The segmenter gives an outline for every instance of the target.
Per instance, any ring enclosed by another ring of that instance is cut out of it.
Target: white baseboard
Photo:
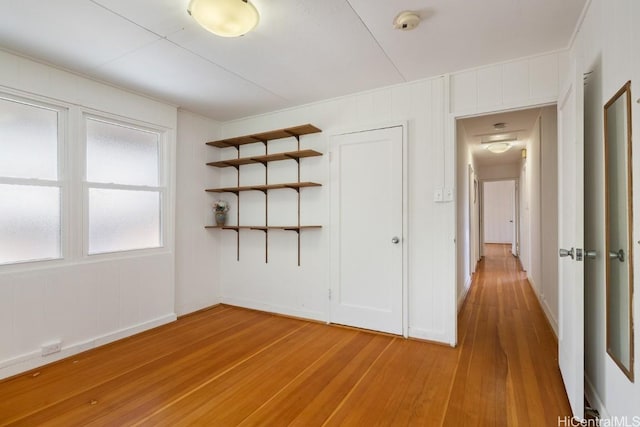
[[[445,344],[455,347],[455,343],[450,342],[450,337],[443,331],[433,331],[417,328],[409,327],[409,337],[424,340]]]
[[[600,397],[596,391],[595,388],[587,376],[585,374],[585,393],[586,397],[590,404],[592,408],[597,410],[601,420],[610,420],[611,417],[606,408]]]
[[[557,321],[553,315],[546,299],[543,298],[541,304],[542,308],[557,339],[558,335],[558,325]]]
[[[224,304],[267,312],[317,321],[326,322],[328,321],[326,314],[322,312],[307,310],[292,309],[288,307],[274,305],[258,301],[236,298],[223,297],[221,302]]]
[[[330,322],[324,313],[315,311],[297,310],[286,307],[278,306],[251,300],[235,298],[223,297],[221,302],[224,304],[251,309],[301,318],[306,319],[324,322]],[[451,343],[448,335],[442,331],[433,331],[409,327],[409,337],[436,342],[455,346],[455,343]]]
[[[172,313],[152,320],[96,337],[92,339],[70,345],[62,348],[60,352],[46,356],[42,356],[40,350],[35,351],[5,360],[0,361],[0,379],[7,378],[32,369],[61,360],[74,355],[136,334],[174,321],[176,320],[176,315]]]
[[[459,313],[461,309],[463,304],[467,297],[469,292],[472,280],[472,276],[469,276],[465,282],[463,292],[458,296],[457,307],[457,312]]]
[[[557,319],[554,317],[546,299],[537,291],[538,289],[535,283],[531,277],[527,276],[527,280],[528,280],[533,291],[536,296],[539,303],[557,339],[558,336],[558,326]]]

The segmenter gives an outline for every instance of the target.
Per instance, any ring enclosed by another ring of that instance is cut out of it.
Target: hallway
[[[459,358],[444,425],[509,425],[556,426],[560,417],[570,416],[571,412],[564,389],[557,362],[557,341],[517,259],[510,253],[510,245],[496,244],[485,244],[484,259],[479,263],[468,296],[459,315]]]

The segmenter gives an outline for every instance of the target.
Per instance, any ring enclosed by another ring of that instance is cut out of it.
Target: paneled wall
[[[219,183],[212,167],[205,166],[207,161],[212,161],[215,155],[212,149],[206,146],[204,142],[218,139],[221,123],[180,109],[178,113],[177,154],[176,234],[176,315],[182,315],[220,303],[220,283],[218,279],[220,271],[220,264],[218,235],[204,230],[203,225],[212,223],[213,218],[212,202],[218,197],[204,192],[206,182],[211,188]]]
[[[457,116],[473,115],[480,113],[513,109],[556,102],[560,83],[567,70],[567,54],[563,52],[557,52],[454,73],[451,76],[450,96],[451,100],[451,112]]]
[[[87,258],[76,252],[63,260],[0,267],[0,378],[11,375],[158,325],[174,320],[174,246],[173,209],[174,191],[176,108],[171,106],[4,52],[0,52],[0,91],[13,91],[27,97],[33,94],[43,99],[70,105],[76,105],[164,127],[169,130],[169,151],[170,174],[167,194],[170,200],[167,218],[169,223],[164,236],[165,248],[128,254],[96,256]],[[62,352],[44,357],[40,356],[40,346],[52,340],[62,340]]]

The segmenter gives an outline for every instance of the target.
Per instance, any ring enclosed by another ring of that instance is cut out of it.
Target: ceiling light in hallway
[[[486,146],[486,149],[491,152],[497,154],[503,153],[509,150],[511,146],[509,143],[503,142],[498,142],[496,143],[492,143]]]

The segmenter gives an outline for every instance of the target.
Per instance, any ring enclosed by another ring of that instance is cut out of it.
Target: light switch
[[[444,191],[444,201],[450,202],[448,201],[453,201],[453,189],[451,188],[445,188]]]

